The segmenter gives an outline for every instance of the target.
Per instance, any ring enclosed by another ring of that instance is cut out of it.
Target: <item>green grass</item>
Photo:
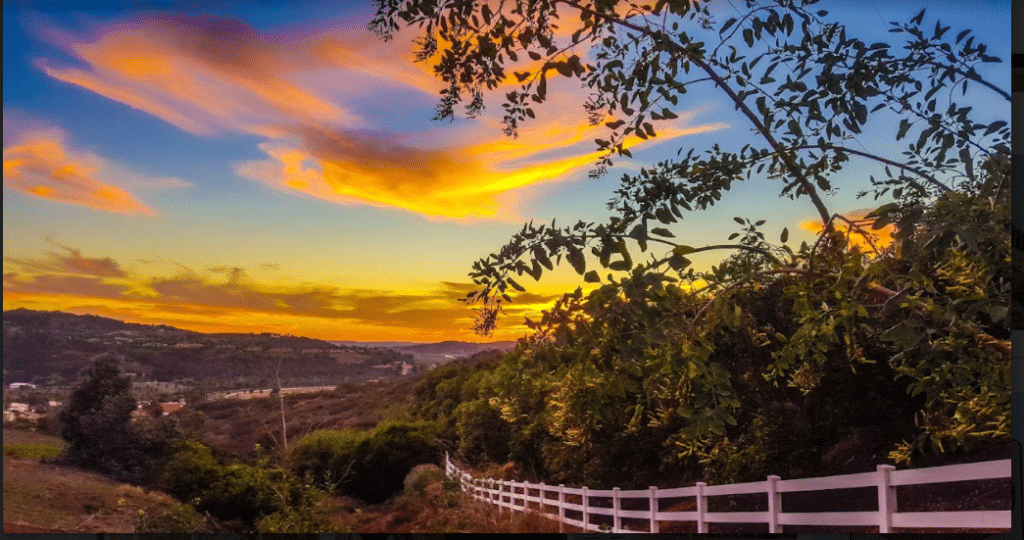
[[[33,458],[38,459],[55,457],[62,452],[62,447],[40,444],[17,444],[15,445],[3,445],[3,453],[7,455],[25,458]]]

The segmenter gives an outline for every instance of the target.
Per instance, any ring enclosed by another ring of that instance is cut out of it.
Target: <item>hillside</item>
[[[130,323],[97,316],[17,309],[3,312],[3,353],[4,385],[21,380],[53,385],[66,385],[99,354],[110,353],[119,355],[137,380],[166,382],[188,380],[238,387],[265,388],[274,384],[279,365],[282,382],[287,385],[316,385],[399,376],[402,362],[412,363],[414,357],[387,349],[335,345],[325,341],[297,336],[273,334],[199,333],[164,325],[154,326]],[[390,366],[385,370],[374,366]]]
[[[64,444],[60,439],[31,432],[4,429],[3,434],[5,453],[3,460],[3,533],[52,533],[61,532],[98,533],[134,533],[139,522],[141,510],[150,516],[159,516],[168,512],[178,502],[169,496],[112,480],[99,474],[41,463],[39,459],[8,455],[7,448],[11,445],[33,444],[59,447]]]

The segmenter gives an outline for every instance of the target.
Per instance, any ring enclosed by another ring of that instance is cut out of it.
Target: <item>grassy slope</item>
[[[117,482],[100,475],[75,469],[43,464],[38,460],[5,455],[3,459],[3,532],[91,532],[134,533],[140,508],[151,515],[162,514],[176,502],[165,494],[144,491],[140,488]],[[4,445],[23,444],[41,444],[62,447],[62,441],[58,438],[31,432],[16,430],[3,430]]]

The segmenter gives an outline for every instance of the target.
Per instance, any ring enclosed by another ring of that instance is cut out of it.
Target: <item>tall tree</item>
[[[67,443],[64,457],[70,464],[110,474],[120,479],[130,479],[137,475],[139,463],[131,463],[127,456],[130,452],[135,437],[130,427],[131,415],[138,405],[131,392],[131,378],[125,374],[117,358],[110,354],[100,356],[86,372],[83,380],[73,391],[60,416],[62,424],[61,434]]]
[[[491,333],[510,290],[524,290],[517,279],[525,274],[537,279],[564,259],[588,282],[606,283],[588,299],[568,298],[536,327],[562,347],[581,334],[600,337],[614,358],[593,358],[586,346],[579,352],[589,365],[579,376],[608,382],[608,372],[641,373],[648,405],[662,399],[666,413],[687,419],[679,438],[684,446],[724,433],[739,405],[726,369],[711,360],[730,333],[751,327],[751,340],[771,352],[763,376],[810,394],[838,368],[883,362],[927,402],[918,420],[923,434],[893,455],[907,460],[910,448],[968,445],[974,440],[1009,437],[1009,127],[1005,118],[985,119],[957,100],[1003,100],[1008,114],[1010,94],[984,77],[984,64],[999,62],[970,31],[924,21],[924,10],[905,23],[893,22],[890,31],[906,38],[902,47],[856,39],[815,0],[748,0],[736,16],[717,21],[705,1],[660,0],[644,4],[606,0],[444,1],[379,0],[371,28],[387,40],[403,27],[418,28],[419,60],[430,63],[444,84],[436,118],[451,119],[462,104],[470,117],[482,114],[486,95],[516,78],[502,105],[505,132],[512,137],[548,98],[548,78],[575,79],[592,92],[581,113],[609,133],[594,142],[603,153],[592,174],[603,175],[618,157],[629,158],[631,141],[656,137],[658,124],[676,118],[688,91],[704,86],[719,93],[744,117],[756,139],[737,149],[723,143],[703,151],[679,149],[676,157],[625,175],[607,206],[614,214],[607,222],[581,222],[566,226],[527,223],[504,247],[475,263],[469,276],[481,287],[465,300],[482,304],[476,330]],[[766,240],[759,221],[736,217],[738,229],[725,244],[694,246],[676,225],[686,214],[719,204],[735,183],[754,178],[774,181],[780,196],[808,201],[824,226],[816,241],[791,248],[786,228],[777,242]],[[878,166],[858,194],[890,199],[861,222],[835,213],[827,202],[840,187],[837,176],[854,160]],[[738,303],[737,297],[770,288],[779,292],[776,319]],[[892,143],[865,149],[856,141],[867,125],[893,126]],[[709,271],[695,272],[689,256],[719,249],[730,255]],[[894,245],[880,245],[874,232],[895,223]],[[701,286],[684,310],[664,301]],[[631,257],[651,246],[665,250],[642,263]],[[637,404],[635,418],[648,423],[661,419]],[[604,279],[591,265],[595,259],[601,268],[624,273]],[[578,426],[566,424],[565,433],[579,433]],[[601,305],[614,305],[614,320]],[[629,384],[614,391],[637,393]],[[703,404],[695,411],[678,405]]]

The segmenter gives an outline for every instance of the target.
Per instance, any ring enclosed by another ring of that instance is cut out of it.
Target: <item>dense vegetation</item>
[[[956,31],[919,13],[908,22],[892,23],[891,32],[907,39],[903,46],[861,41],[811,1],[748,1],[738,16],[717,22],[705,2],[663,1],[647,4],[540,0],[493,5],[475,2],[421,3],[381,0],[372,27],[386,40],[407,26],[418,32],[419,56],[445,84],[436,117],[451,119],[461,103],[470,117],[482,113],[486,94],[514,74],[519,88],[504,94],[504,129],[513,136],[548,98],[548,77],[576,80],[591,92],[584,109],[594,126],[604,125],[610,134],[595,143],[605,153],[592,174],[600,176],[639,139],[656,137],[655,125],[675,118],[689,88],[709,86],[745,117],[756,136],[749,145],[726,140],[706,150],[679,148],[678,157],[624,175],[608,206],[614,215],[604,223],[526,224],[504,247],[474,264],[470,275],[480,288],[466,300],[482,304],[477,330],[489,334],[524,274],[537,279],[564,259],[597,291],[567,295],[531,327],[537,332],[496,367],[430,373],[416,393],[416,411],[438,422],[441,431],[472,462],[513,460],[534,470],[545,480],[599,486],[643,486],[671,472],[723,483],[764,477],[765,473],[795,476],[853,467],[869,468],[886,459],[905,464],[923,454],[972,450],[979,444],[1004,445],[1009,441],[1011,267],[1010,263],[1009,94],[985,78],[986,64],[998,62],[969,30]],[[786,227],[777,241],[765,237],[765,220],[735,217],[738,226],[725,245],[692,246],[679,223],[690,213],[723,204],[731,187],[750,178],[777,185],[780,196],[808,202],[823,226],[815,241],[791,246]],[[881,205],[861,220],[829,209],[836,191],[851,187],[847,168],[856,160],[878,168],[858,190]],[[984,118],[958,99],[1005,104],[996,118]],[[727,257],[706,271],[694,269],[691,256],[723,250]],[[894,130],[886,144],[866,148],[858,138],[869,130]],[[558,27],[575,18],[572,36]],[[893,228],[891,243],[879,233]]]

